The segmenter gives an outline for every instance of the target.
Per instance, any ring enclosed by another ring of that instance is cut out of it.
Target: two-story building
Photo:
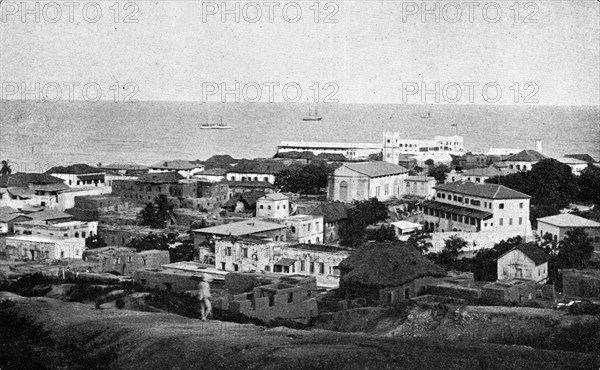
[[[540,249],[534,245],[527,243],[518,246],[500,256],[497,260],[497,280],[508,280],[516,278],[520,278],[533,280],[539,284],[543,284],[547,282],[548,278],[548,264],[550,257]]]
[[[426,230],[439,232],[458,231],[476,232],[493,230],[507,232],[512,232],[516,235],[525,236],[530,231],[529,208],[530,196],[498,184],[476,183],[459,181],[457,182],[439,185],[435,187],[435,200],[423,203],[423,219]]]
[[[72,188],[87,187],[102,187],[107,186],[105,183],[105,177],[106,171],[103,169],[80,163],[67,166],[56,166],[49,169],[45,173],[62,179],[66,185]]]
[[[325,243],[335,243],[340,239],[339,232],[341,225],[347,218],[347,211],[348,205],[341,202],[323,202],[310,210],[307,214],[323,217],[323,236],[321,240]]]
[[[53,236],[29,235],[14,235],[6,238],[4,251],[10,260],[45,260],[68,259],[81,259],[85,246],[85,238],[76,238]]]
[[[465,171],[461,173],[461,180],[463,180],[478,183],[483,183],[487,180],[494,177],[498,176],[502,176],[502,171],[498,168],[492,165],[493,166],[482,168],[475,168]]]
[[[407,176],[408,170],[398,165],[386,162],[361,162],[359,163],[345,163],[340,167],[335,170],[328,180],[328,199],[334,201],[339,201],[347,203],[356,200],[366,200],[374,197],[381,201],[385,201],[400,197],[404,194],[402,185]]]
[[[215,267],[220,270],[231,271],[262,271],[292,275],[314,276],[317,280],[317,285],[322,287],[333,288],[337,287],[339,283],[339,273],[338,264],[350,255],[350,250],[333,246],[308,244],[293,244],[261,240],[254,238],[226,238],[215,241]]]
[[[464,146],[464,139],[460,136],[436,136],[433,140],[413,139],[402,138],[400,132],[384,132],[383,161],[398,165],[400,156],[405,155],[411,155],[419,162],[424,162],[429,159],[439,162],[452,162],[452,155],[459,155],[465,153]]]
[[[229,170],[226,175],[226,178],[231,181],[262,181],[270,184],[274,184],[276,176],[281,171],[286,168],[285,164],[281,162],[275,161],[246,160],[240,162]]]
[[[163,194],[169,197],[177,197],[181,195],[181,188],[178,182],[184,178],[177,172],[168,172],[160,173],[154,172],[141,176],[135,180],[113,180],[112,193],[121,197],[124,201],[135,202],[139,204],[145,204],[153,201],[158,195]]]
[[[513,173],[531,170],[533,165],[548,158],[536,150],[524,150],[520,152],[509,156],[502,161],[508,166],[507,173]]]
[[[289,216],[290,212],[290,204],[289,199],[286,195],[279,193],[270,193],[258,199],[256,205],[256,216],[266,218],[278,218],[285,217]]]

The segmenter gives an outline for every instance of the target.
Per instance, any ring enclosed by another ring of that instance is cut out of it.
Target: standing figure
[[[198,297],[200,301],[201,315],[201,320],[206,321],[208,317],[212,312],[212,308],[210,300],[211,295],[209,283],[210,279],[206,275],[202,274],[200,277],[199,290]]]

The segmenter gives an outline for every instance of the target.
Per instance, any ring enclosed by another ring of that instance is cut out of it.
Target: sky
[[[594,0],[574,1],[427,1],[372,1],[219,2],[201,1],[76,1],[69,7],[66,2],[4,1],[0,5],[0,99],[11,99],[53,101],[58,99],[134,101],[139,100],[178,101],[352,103],[600,105],[600,2]]]

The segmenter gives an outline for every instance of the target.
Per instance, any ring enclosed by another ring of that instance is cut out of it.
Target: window
[[[132,256],[128,256],[128,262],[131,263],[132,261]]]
[[[499,205],[499,209],[504,209],[504,203],[500,203]]]
[[[313,274],[314,274],[315,270],[315,264],[314,262],[310,262],[310,273]]]
[[[513,219],[511,218],[509,218],[509,225],[512,225],[513,223]]]
[[[270,205],[267,207],[269,211],[270,209],[271,211],[271,206]]]
[[[300,262],[300,269],[301,271],[305,271],[305,261],[303,260],[301,261]]]
[[[231,247],[226,247],[225,254],[227,256],[231,256],[232,252],[232,251]]]
[[[509,271],[508,267],[503,267],[503,276],[509,276]]]
[[[519,217],[518,221],[519,225],[522,225],[523,221],[523,218],[521,217]]]
[[[522,210],[523,206],[523,202],[520,202],[519,205],[519,206]]]
[[[260,209],[264,209],[264,207],[261,203],[260,208]]]
[[[499,226],[503,226],[503,218],[500,218],[499,221]]]
[[[248,258],[248,248],[242,248],[242,255],[244,258]]]
[[[325,272],[324,263],[319,263],[319,274],[324,274]]]

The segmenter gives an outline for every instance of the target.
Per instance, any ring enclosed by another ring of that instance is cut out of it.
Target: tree
[[[430,167],[434,165],[435,163],[433,159],[430,158],[428,159],[424,162],[425,165],[430,166]]]
[[[600,207],[600,167],[592,165],[588,165],[588,167],[583,170],[578,178],[579,192],[579,198],[581,201],[591,203],[596,205],[596,207]]]
[[[392,225],[386,226],[384,225],[380,227],[367,230],[366,237],[367,240],[373,240],[378,242],[387,241],[398,241],[395,227]]]
[[[420,252],[420,253],[425,254],[433,247],[430,234],[422,231],[416,231],[411,234],[407,242]]]
[[[165,194],[160,194],[155,198],[154,203],[148,203],[145,208],[141,211],[139,216],[141,220],[140,223],[143,226],[147,226],[151,228],[164,228],[168,219],[172,213],[174,207],[169,201]]]
[[[154,233],[151,233],[147,235],[142,237],[132,239],[127,243],[126,247],[132,248],[139,252],[139,251],[154,250],[169,250],[169,246],[173,244],[177,241],[178,233],[170,233],[166,234],[162,233],[158,234]]]
[[[557,268],[568,268],[583,269],[589,267],[590,263],[590,259],[594,250],[591,239],[587,235],[583,229],[578,228],[567,232],[565,238],[558,243]]]
[[[457,260],[460,253],[463,249],[467,247],[468,242],[456,235],[452,235],[447,239],[445,241],[445,245],[442,253],[447,253],[453,260]]]
[[[443,164],[439,164],[429,169],[429,176],[431,176],[435,178],[437,183],[443,183],[445,182],[446,174],[450,172],[450,168],[447,165]]]
[[[532,197],[530,203],[531,207],[530,218],[533,227],[536,227],[536,218],[559,214],[560,210],[577,200],[580,193],[577,177],[572,172],[571,168],[567,165],[553,159],[545,159],[533,165],[530,171],[519,172],[505,176],[497,177],[486,180],[487,183],[501,184],[512,189],[526,194]]]
[[[96,233],[96,234],[88,236],[85,240],[85,245],[86,249],[93,249],[102,248],[107,246],[107,244],[101,235]]]
[[[194,246],[193,240],[187,239],[180,244],[173,248],[169,248],[170,260],[171,263],[183,261],[193,261],[198,254],[198,250]]]
[[[344,246],[357,246],[363,243],[366,235],[367,226],[386,220],[388,217],[387,207],[375,198],[370,198],[372,199],[361,201],[354,201],[352,207],[348,209],[346,214],[347,216],[346,221],[340,226],[340,244]]]
[[[320,194],[323,188],[326,188],[328,183],[328,176],[332,173],[332,169],[323,162],[319,162],[301,166],[291,166],[281,171],[276,175],[275,184],[281,191],[306,194]]]

